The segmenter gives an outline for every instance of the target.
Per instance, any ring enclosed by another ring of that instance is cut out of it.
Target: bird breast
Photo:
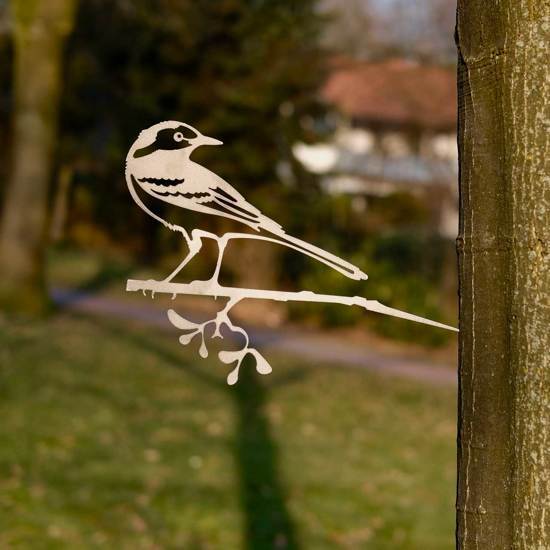
[[[184,180],[186,169],[186,159],[180,155],[173,151],[157,151],[141,158],[134,158],[129,160],[128,165],[129,171],[138,181],[147,178],[159,180]]]

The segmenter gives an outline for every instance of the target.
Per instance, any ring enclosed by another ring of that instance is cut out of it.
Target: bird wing
[[[265,216],[256,208],[246,201],[244,197],[229,184],[208,170],[204,169],[199,173],[191,173],[180,179],[166,179],[145,177],[138,180],[141,187],[154,197],[177,206],[200,212],[227,217],[241,222],[257,230],[264,229],[272,230],[281,227]]]
[[[251,205],[239,195],[235,192],[231,193],[221,187],[217,186],[208,188],[210,200],[208,204],[210,207],[221,212],[222,214],[227,213],[253,221],[260,224],[264,217],[261,212]]]
[[[248,202],[233,186],[220,177],[198,165],[208,185],[208,189],[212,194],[213,208],[220,209],[224,212],[229,212],[235,216],[243,216],[247,218],[255,220],[257,224],[257,229],[262,229],[273,232],[282,230],[281,226],[268,217],[261,213],[261,211]]]
[[[143,177],[138,180],[140,185],[151,195],[159,199],[177,206],[200,212],[217,215],[236,220],[258,231],[264,230],[272,234],[273,238],[265,238],[285,245],[309,256],[329,266],[350,278],[356,280],[367,279],[367,275],[357,267],[333,254],[302,240],[287,234],[281,226],[269,218],[265,216],[228,183],[213,173],[195,164],[196,170],[188,170],[186,174],[179,179],[170,179]]]

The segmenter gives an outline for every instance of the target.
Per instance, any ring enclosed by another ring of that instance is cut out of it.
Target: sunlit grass
[[[225,383],[227,368],[213,358],[204,361],[177,344],[177,335],[111,321],[61,315],[46,322],[1,321],[0,329],[0,548],[271,548],[451,549],[453,530],[455,408],[453,391],[331,366],[300,363],[283,356],[271,357],[275,373],[261,378],[249,370],[237,387],[229,388]]]

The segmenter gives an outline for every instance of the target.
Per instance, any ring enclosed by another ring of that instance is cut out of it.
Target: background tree
[[[155,222],[142,215],[128,197],[121,166],[130,145],[142,129],[167,118],[186,121],[224,141],[224,151],[197,151],[197,159],[244,191],[249,199],[268,214],[281,216],[279,205],[283,199],[277,168],[283,158],[290,161],[290,145],[307,133],[299,122],[315,108],[314,96],[322,76],[322,60],[318,42],[320,22],[314,11],[315,0],[257,2],[253,1],[196,2],[191,0],[134,1],[91,0],[81,4],[76,31],[72,37],[63,104],[62,133],[62,161],[77,166],[76,182],[77,192],[87,197],[75,211],[107,229],[114,241],[135,241],[137,234],[151,236],[138,250],[147,256],[160,254],[180,239],[175,235],[169,235]]]
[[[44,286],[43,260],[48,198],[48,187],[52,171],[53,153],[56,143],[58,103],[61,85],[61,63],[64,40],[72,28],[75,0],[53,0],[46,2],[22,0],[13,0],[11,4],[15,55],[14,66],[15,105],[14,124],[13,165],[11,180],[5,194],[2,223],[0,231],[0,303],[6,307],[35,311],[44,309],[47,302]]]
[[[189,0],[135,1],[88,0],[79,6],[61,86],[60,79],[60,47],[72,24],[75,1],[57,0],[53,3],[14,2],[15,38],[18,45],[15,74],[18,99],[15,117],[15,159],[10,196],[5,196],[2,244],[4,297],[22,303],[12,292],[16,287],[34,309],[44,300],[42,267],[48,196],[47,185],[55,161],[62,177],[54,203],[54,236],[58,240],[65,218],[82,246],[114,244],[140,254],[140,260],[156,259],[182,242],[142,215],[129,199],[121,170],[127,149],[141,129],[168,117],[184,120],[225,140],[224,153],[201,151],[196,156],[210,154],[207,165],[246,192],[249,199],[266,212],[280,218],[281,207],[292,188],[281,186],[281,169],[290,177],[299,170],[290,153],[290,145],[299,139],[307,139],[308,130],[302,124],[303,117],[317,110],[315,95],[322,77],[322,55],[317,41],[322,19],[315,14],[315,0],[255,2],[251,1],[197,2]],[[55,129],[57,96],[62,93],[60,137],[58,142]],[[174,216],[191,215],[175,211]],[[211,225],[223,222],[211,219]]]
[[[461,0],[458,6],[457,36],[459,51],[459,130],[461,209],[462,215],[459,241],[461,330],[457,522],[457,539],[459,549],[550,548],[550,528],[547,517],[550,506],[550,373],[548,362],[550,316],[548,306],[549,272],[549,209],[547,112],[550,88],[547,59],[549,4],[538,0],[505,1]]]
[[[319,10],[327,16],[327,24],[322,38],[325,45],[332,51],[357,59],[367,58],[372,55],[372,39],[375,29],[376,13],[372,6],[372,0],[324,0],[319,3]]]
[[[280,222],[291,233],[340,254],[370,271],[370,291],[397,308],[414,310],[427,317],[440,318],[449,311],[448,322],[455,313],[442,302],[440,288],[443,242],[436,242],[422,206],[397,196],[370,202],[368,216],[353,207],[350,196],[331,196],[322,190],[316,175],[307,174],[291,155],[291,143],[330,138],[334,128],[317,98],[331,54],[320,44],[328,19],[316,0],[294,0],[199,2],[188,0],[162,0],[152,3],[145,0],[88,0],[79,4],[74,31],[69,38],[62,88],[59,136],[55,145],[55,196],[50,197],[50,237],[55,243],[52,255],[66,246],[157,266],[160,273],[173,265],[185,245],[180,236],[165,229],[141,211],[130,201],[122,172],[127,149],[141,129],[166,118],[182,119],[224,140],[224,149],[198,150],[195,157],[243,191],[249,200]],[[224,281],[239,285],[296,288],[315,286],[353,295],[365,290],[300,254],[279,247],[243,242],[232,243],[224,262]],[[351,19],[358,22],[353,33],[359,47],[365,40],[365,28],[371,13],[365,0],[356,0],[352,3],[334,2],[348,14],[333,29],[334,49]],[[382,320],[373,324],[389,335],[440,344],[446,335],[419,326],[399,325]],[[0,148],[0,196],[8,170],[1,157],[9,147],[10,138],[5,121],[11,113],[10,85],[0,89],[0,139],[9,146]],[[289,308],[288,315],[349,324],[364,317],[358,311],[348,315],[336,310]],[[192,217],[212,231],[228,230],[228,220],[203,217],[160,203],[158,212],[175,220]],[[215,251],[207,246],[185,270],[181,277],[206,277]],[[10,69],[10,51],[2,38],[2,14],[0,10],[0,61],[0,76]],[[404,262],[411,255],[416,261]]]
[[[456,52],[451,35],[455,18],[455,0],[433,0],[412,2],[408,0],[322,0],[319,5],[319,9],[328,15],[329,22],[323,35],[324,43],[332,49],[342,54],[358,59],[382,59],[390,57],[399,57],[432,63],[455,64]]]

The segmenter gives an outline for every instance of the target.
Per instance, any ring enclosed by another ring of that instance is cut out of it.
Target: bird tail
[[[368,275],[354,265],[344,260],[333,254],[311,244],[287,234],[282,230],[273,232],[277,239],[287,246],[305,254],[325,264],[353,280],[364,280],[368,279]]]

